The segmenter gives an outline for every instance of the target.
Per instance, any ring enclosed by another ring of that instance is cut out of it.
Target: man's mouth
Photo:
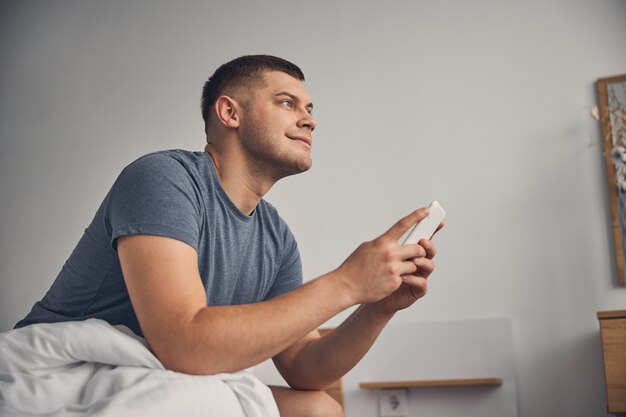
[[[306,136],[287,136],[289,139],[299,141],[303,143],[306,147],[310,149],[312,146],[312,140],[310,137]]]

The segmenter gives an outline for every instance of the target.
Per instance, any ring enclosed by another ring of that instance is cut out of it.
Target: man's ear
[[[240,107],[233,99],[227,96],[220,96],[215,103],[215,110],[217,118],[219,123],[226,127],[233,128],[239,127],[240,122],[239,111]]]

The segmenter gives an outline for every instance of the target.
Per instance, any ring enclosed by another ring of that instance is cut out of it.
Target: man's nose
[[[312,115],[305,111],[305,115],[301,118],[299,119],[298,123],[298,127],[301,128],[308,128],[311,132],[315,129],[317,124],[316,120]]]

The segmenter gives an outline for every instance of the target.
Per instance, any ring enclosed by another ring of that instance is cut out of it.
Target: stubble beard
[[[288,141],[291,140],[282,134],[271,132],[266,129],[255,126],[243,129],[240,136],[243,149],[245,153],[247,162],[252,174],[257,178],[261,178],[266,177],[275,182],[285,177],[301,173],[310,169],[312,165],[312,161],[309,153],[304,150],[298,152],[290,148]]]

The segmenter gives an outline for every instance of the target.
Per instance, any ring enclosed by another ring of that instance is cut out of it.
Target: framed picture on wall
[[[618,276],[617,281],[618,286],[625,287],[626,283],[624,273],[624,262],[626,250],[626,74],[617,76],[599,79],[596,84],[599,104],[599,119],[601,124],[602,136],[606,164],[610,202],[612,214],[615,249]]]

